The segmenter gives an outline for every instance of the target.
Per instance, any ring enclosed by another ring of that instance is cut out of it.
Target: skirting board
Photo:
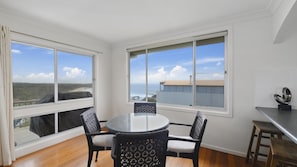
[[[243,157],[245,158],[246,156],[246,152],[241,152],[225,148],[212,145],[206,144],[202,142],[201,145],[201,146],[209,149],[218,151],[234,155],[238,156]],[[261,161],[266,161],[266,158],[262,157],[257,158]]]
[[[246,153],[241,152],[225,148],[216,146],[203,143],[201,143],[201,146],[209,149],[218,151],[234,155],[242,157],[245,157],[246,155]]]

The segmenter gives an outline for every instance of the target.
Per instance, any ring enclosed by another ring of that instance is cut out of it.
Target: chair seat
[[[192,153],[194,152],[195,144],[197,143],[193,142],[184,141],[176,140],[168,140],[168,146],[167,151],[169,151],[179,153]],[[193,140],[193,138],[189,136],[178,136],[170,135],[169,137],[179,138],[184,139],[188,139]]]
[[[93,137],[92,140],[94,145],[98,146],[107,147],[111,147],[112,145],[112,143],[114,135],[110,134],[106,135],[98,135]]]
[[[277,134],[283,135],[282,134],[282,132],[270,122],[266,122],[262,121],[253,120],[253,123],[255,127],[259,130],[260,130],[264,133]]]

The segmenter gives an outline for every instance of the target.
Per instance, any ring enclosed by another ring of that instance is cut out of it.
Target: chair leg
[[[255,167],[257,163],[258,153],[259,153],[259,149],[261,142],[262,135],[262,131],[259,131],[258,136],[256,148],[254,154],[252,166]]]
[[[193,167],[199,167],[199,166],[198,162],[196,158],[193,158]]]
[[[272,154],[271,149],[270,149],[266,163],[265,167],[270,167],[272,158]]]
[[[251,155],[252,146],[254,139],[254,137],[256,129],[254,125],[253,128],[251,136],[249,145],[246,158],[246,164],[249,160]]]
[[[274,158],[273,156],[272,158],[270,167],[277,167],[277,162]]]
[[[199,167],[199,154],[195,155],[195,153],[192,159],[193,163],[193,167]],[[199,153],[199,150],[198,151]]]
[[[97,162],[98,156],[99,151],[96,151],[96,157],[95,162]]]
[[[91,150],[89,150],[88,164],[88,167],[92,166],[91,165],[91,163],[93,155],[93,151]]]

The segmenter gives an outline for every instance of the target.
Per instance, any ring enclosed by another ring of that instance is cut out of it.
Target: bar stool
[[[276,167],[279,163],[282,167],[284,165],[297,166],[297,144],[287,140],[283,140],[274,138],[271,138],[270,146],[270,150],[268,158],[266,163],[266,167]]]
[[[262,153],[259,152],[260,148],[260,147],[264,147],[269,148],[269,146],[270,145],[261,143],[262,138],[266,138],[267,139],[275,137],[275,134],[280,140],[282,137],[283,133],[271,123],[269,122],[259,121],[253,120],[253,128],[252,132],[248,149],[246,158],[246,162],[248,162],[250,158],[251,160],[252,158],[252,166],[255,167],[259,156],[267,157],[269,155]],[[252,148],[252,147],[254,140],[255,137],[257,137],[257,141],[256,145],[255,150],[253,153]],[[268,133],[271,136],[267,136]],[[258,134],[255,132],[258,131]]]

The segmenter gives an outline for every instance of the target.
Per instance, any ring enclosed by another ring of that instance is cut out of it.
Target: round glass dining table
[[[129,114],[120,115],[113,118],[107,121],[106,126],[109,130],[116,133],[121,132],[127,132],[131,133],[136,132],[144,132],[155,131],[168,128],[169,122],[168,118],[160,114],[146,113],[127,113]]]

